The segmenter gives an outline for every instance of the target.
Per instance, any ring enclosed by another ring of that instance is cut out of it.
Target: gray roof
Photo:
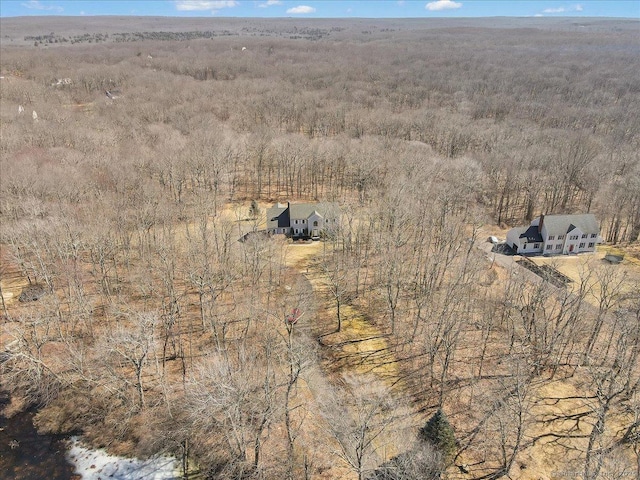
[[[289,215],[283,215],[283,213],[287,212],[287,207],[280,207],[280,203],[275,206],[267,209],[267,229],[270,229],[280,227],[289,227]]]
[[[541,235],[538,230],[538,226],[531,226],[527,227],[522,227],[522,231],[519,234],[519,238],[526,238],[527,242],[531,243],[538,242],[542,242],[543,240]]]
[[[290,219],[306,219],[319,209],[323,212],[318,212],[321,216],[325,217],[322,213],[325,213],[325,209],[319,206],[319,204],[307,203],[301,204],[290,204]]]
[[[543,226],[546,226],[546,229],[549,235],[563,235],[568,233],[577,227],[584,233],[599,233],[599,226],[596,217],[592,214],[577,214],[575,215],[545,215],[543,218]]]
[[[515,227],[510,230],[514,232],[517,234],[517,238],[519,239],[523,237],[523,233],[530,227],[525,226],[521,226],[519,227]]]
[[[317,203],[277,204],[273,207],[267,209],[267,229],[287,227],[291,227],[291,219],[307,219],[315,212],[323,218],[337,218],[339,213],[339,208],[337,204],[332,202],[321,202]]]

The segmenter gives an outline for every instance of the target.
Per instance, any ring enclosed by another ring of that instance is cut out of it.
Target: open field
[[[598,307],[602,298],[602,281],[608,282],[606,288],[608,288],[607,294],[611,294],[611,289],[615,288],[615,295],[623,297],[631,295],[635,292],[640,284],[640,263],[633,257],[627,257],[622,263],[617,265],[610,263],[603,258],[612,250],[606,246],[599,246],[596,253],[573,256],[531,257],[532,261],[539,265],[547,265],[567,276],[573,281],[567,285],[568,290],[575,292],[584,281],[588,290],[587,301]]]

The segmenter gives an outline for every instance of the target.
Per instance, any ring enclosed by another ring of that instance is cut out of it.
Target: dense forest
[[[595,213],[605,241],[633,257],[640,237],[640,34],[638,22],[617,20],[232,20],[147,19],[140,22],[91,19],[41,19],[25,31],[22,19],[1,19],[0,62],[0,189],[2,320],[1,385],[12,395],[12,411],[38,405],[37,427],[46,432],[81,432],[87,442],[137,457],[166,452],[184,460],[185,477],[255,479],[343,478],[404,480],[428,478],[631,478],[640,474],[640,286],[615,266],[587,261],[573,288],[560,288],[494,262],[477,246],[489,232],[524,224],[542,213]],[[264,229],[266,207],[276,201],[332,201],[341,205],[341,223],[336,235],[314,244],[293,244],[280,236],[242,235]]]

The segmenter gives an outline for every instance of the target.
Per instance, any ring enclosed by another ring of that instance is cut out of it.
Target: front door
[[[569,253],[572,253],[574,249],[574,245],[572,243],[569,247]]]

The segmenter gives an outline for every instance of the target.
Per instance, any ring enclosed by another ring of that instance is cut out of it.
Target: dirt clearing
[[[549,266],[569,278],[571,282],[567,284],[567,288],[575,292],[580,286],[581,282],[586,282],[588,289],[587,301],[595,306],[599,305],[604,282],[608,279],[615,284],[619,284],[619,294],[623,296],[629,293],[640,284],[640,266],[635,258],[626,258],[619,264],[612,264],[604,259],[610,248],[602,245],[595,253],[568,256],[538,257],[529,257],[536,264]],[[604,287],[610,290],[612,286]]]

